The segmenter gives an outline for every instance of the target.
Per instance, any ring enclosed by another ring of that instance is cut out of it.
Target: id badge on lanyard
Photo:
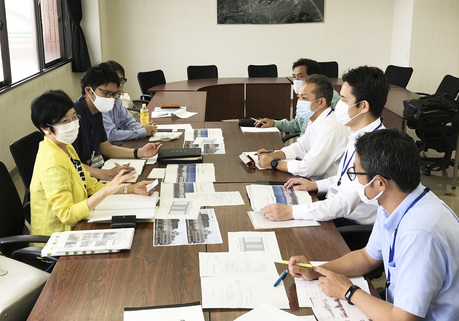
[[[334,184],[330,186],[327,192],[326,197],[327,199],[338,195],[340,191],[341,188],[340,187],[337,183],[334,183]]]
[[[91,156],[90,164],[89,164],[91,167],[100,168],[104,165],[104,160],[101,154],[97,154],[96,156],[94,150]]]

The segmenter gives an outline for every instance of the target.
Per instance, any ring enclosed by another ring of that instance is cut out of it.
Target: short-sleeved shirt
[[[81,160],[85,164],[90,165],[92,155],[98,155],[100,144],[108,140],[103,125],[102,115],[99,111],[93,116],[86,103],[83,95],[78,100],[74,102],[74,105],[76,113],[81,116],[79,124],[80,125],[78,137],[72,145],[73,145]]]
[[[432,192],[428,192],[412,207],[407,211],[411,204],[423,192],[424,188],[421,184],[404,199],[390,216],[383,207],[379,206],[376,222],[366,248],[367,253],[374,259],[383,260],[387,276],[390,269],[390,284],[388,288],[387,300],[399,308],[426,320],[459,320],[459,218]],[[392,263],[389,263],[389,253],[393,243],[394,231],[398,224],[398,230],[396,238]]]

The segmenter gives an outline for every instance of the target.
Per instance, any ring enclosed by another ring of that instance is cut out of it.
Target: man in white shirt
[[[326,199],[310,204],[289,206],[276,203],[268,205],[261,209],[264,215],[270,220],[311,219],[319,221],[326,221],[344,217],[352,223],[365,224],[374,224],[376,217],[377,206],[364,204],[357,193],[358,185],[357,181],[350,181],[346,174],[347,169],[353,166],[355,153],[354,144],[357,138],[365,133],[384,128],[380,116],[386,102],[389,89],[389,81],[382,71],[375,67],[363,66],[350,70],[343,75],[343,85],[340,93],[341,99],[336,106],[335,113],[338,122],[349,127],[349,140],[346,151],[340,163],[337,175],[318,181],[312,181],[301,178],[292,178],[284,185],[288,188],[294,186],[298,190],[303,190],[321,193],[327,193]]]
[[[330,109],[330,104],[333,93],[333,89],[332,85],[326,76],[315,74],[306,78],[305,83],[299,88],[296,114],[303,119],[309,119],[310,123],[305,132],[296,143],[283,148],[280,151],[270,152],[265,149],[261,149],[257,152],[259,159],[260,166],[277,170],[288,172],[294,175],[306,177],[313,179],[321,179],[329,177],[336,173],[340,160],[344,154],[347,142],[347,131],[345,127],[337,122],[334,112]]]

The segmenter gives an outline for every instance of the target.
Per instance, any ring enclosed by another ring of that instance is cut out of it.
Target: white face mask
[[[360,102],[354,104],[350,106],[345,103],[341,100],[339,100],[335,108],[335,116],[337,120],[340,124],[344,125],[348,124],[351,120],[355,118],[361,114],[361,112],[351,118],[350,118],[348,114],[349,108],[356,105],[360,103]]]
[[[299,90],[301,87],[305,82],[305,80],[293,80],[293,89],[296,94],[298,94]]]
[[[376,175],[370,182],[364,185],[358,183],[358,187],[357,191],[363,203],[370,205],[379,206],[378,201],[377,203],[378,198],[382,195],[384,191],[380,191],[374,198],[370,199],[367,198],[365,194],[365,188],[371,184],[375,180],[378,175]],[[385,180],[383,177],[382,178]]]
[[[54,126],[57,128],[58,132],[57,137],[56,135],[56,140],[65,144],[72,144],[76,139],[78,135],[79,131],[79,120],[76,120],[69,123],[57,126]]]
[[[311,110],[311,107],[312,103],[316,102],[318,99],[312,102],[303,100],[298,100],[297,102],[296,111],[296,115],[304,119],[309,119],[319,108],[314,111]]]
[[[95,100],[92,100],[90,96],[89,97],[90,99],[98,110],[98,111],[103,112],[108,112],[112,110],[114,106],[115,98],[110,98],[102,97],[97,95],[92,88],[91,89],[96,97]]]

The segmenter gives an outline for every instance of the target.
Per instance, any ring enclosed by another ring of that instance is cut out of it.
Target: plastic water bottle
[[[143,126],[144,125],[148,123],[149,123],[149,112],[147,108],[145,103],[143,103],[140,112],[140,122]]]

